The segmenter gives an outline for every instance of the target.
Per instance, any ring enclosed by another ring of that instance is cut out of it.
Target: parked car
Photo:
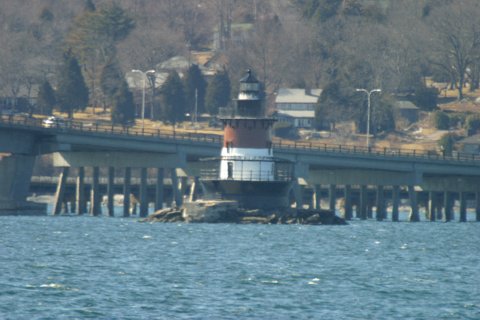
[[[43,120],[42,123],[43,127],[48,128],[65,128],[67,125],[67,123],[65,119],[58,117],[53,116],[49,116],[49,117]]]

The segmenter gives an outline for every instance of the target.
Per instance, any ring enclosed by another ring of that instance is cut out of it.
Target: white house
[[[276,94],[275,103],[276,110],[279,121],[287,122],[298,128],[312,128],[315,120],[315,107],[319,100],[322,90],[320,89],[309,89],[287,88],[280,88]]]

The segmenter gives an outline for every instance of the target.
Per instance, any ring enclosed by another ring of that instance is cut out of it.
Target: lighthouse
[[[292,162],[274,157],[271,131],[273,125],[276,120],[272,117],[266,115],[261,85],[250,70],[247,70],[246,75],[240,80],[238,97],[233,102],[234,107],[220,117],[224,129],[223,142],[220,153],[220,158],[208,159],[210,169],[201,175],[201,179],[209,195],[224,199],[237,201],[241,208],[262,209],[283,208],[289,206],[289,192],[292,182]]]

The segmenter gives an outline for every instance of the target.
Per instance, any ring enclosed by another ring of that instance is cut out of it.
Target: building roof
[[[410,101],[396,101],[395,106],[397,109],[408,110],[418,110],[419,108],[414,104]]]
[[[126,80],[130,89],[141,90],[143,89],[143,79],[144,75],[138,72],[127,71],[125,75]],[[157,88],[161,87],[166,80],[169,74],[168,72],[156,72],[155,75],[155,88]],[[147,79],[146,85],[146,89],[150,87],[150,83]]]
[[[279,116],[283,116],[295,118],[315,118],[315,111],[311,110],[279,110],[277,111]]]
[[[470,136],[463,139],[458,142],[460,144],[471,144],[480,145],[480,134],[477,134]]]
[[[314,104],[317,103],[320,96],[322,92],[322,89],[311,89],[307,95],[308,90],[304,89],[294,88],[280,88],[277,93],[275,101],[277,103],[310,103]]]

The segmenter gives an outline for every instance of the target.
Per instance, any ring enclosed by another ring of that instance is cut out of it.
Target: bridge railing
[[[321,152],[326,153],[343,153],[351,155],[361,155],[398,158],[408,158],[445,161],[466,162],[478,162],[480,165],[480,154],[462,153],[463,152],[452,151],[450,154],[446,152],[439,152],[435,150],[422,150],[402,148],[384,148],[353,146],[349,146],[337,144],[318,144],[310,142],[301,142],[285,143],[280,140],[280,141],[273,144],[274,149],[289,149]]]
[[[214,143],[221,144],[223,137],[219,135],[213,134],[182,132],[178,132],[174,130],[166,130],[158,128],[145,127],[141,128],[130,126],[115,125],[105,121],[98,121],[94,122],[66,120],[46,127],[43,123],[43,119],[41,119],[25,116],[9,116],[1,115],[0,122],[9,125],[40,129],[46,132],[78,132],[114,135],[138,136],[144,138],[150,137],[155,138],[171,139],[188,142],[192,141],[199,142]]]
[[[143,128],[115,125],[105,121],[88,122],[82,121],[71,121],[69,120],[52,127],[44,127],[42,119],[18,115],[12,116],[0,115],[0,122],[10,126],[25,127],[39,129],[45,131],[68,132],[68,131],[100,134],[136,136],[144,138],[148,138],[165,139],[188,142],[198,142],[221,145],[223,137],[215,134],[193,133],[178,132],[164,129],[147,127]],[[276,149],[331,153],[343,153],[353,155],[358,155],[399,158],[421,159],[433,161],[473,162],[480,163],[480,154],[463,153],[455,151],[449,154],[444,152],[439,152],[435,150],[422,150],[399,148],[382,148],[354,146],[349,146],[337,144],[321,144],[309,142],[287,141],[278,140],[278,142],[273,143],[273,147]]]

